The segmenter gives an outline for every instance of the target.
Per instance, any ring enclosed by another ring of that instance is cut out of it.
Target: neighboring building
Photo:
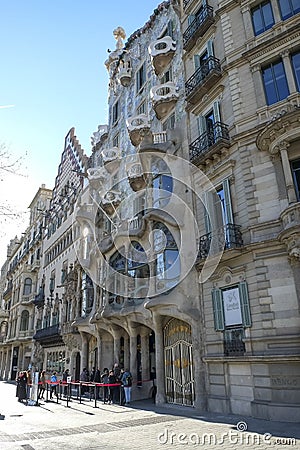
[[[29,204],[30,214],[29,225],[19,240],[16,238],[10,242],[8,247],[7,260],[3,267],[6,267],[6,287],[3,293],[3,298],[2,311],[0,317],[4,317],[1,321],[0,366],[0,376],[4,378],[15,379],[18,370],[23,369],[27,369],[31,365],[33,344],[32,338],[34,333],[34,307],[33,302],[37,288],[37,277],[42,256],[42,238],[44,226],[45,213],[49,207],[49,203],[52,191],[46,188],[43,184],[37,192],[30,205]]]
[[[47,213],[46,228],[43,243],[43,266],[39,273],[37,294],[34,301],[35,309],[35,324],[34,345],[32,361],[34,365],[40,369],[44,368],[49,373],[54,370],[61,375],[66,367],[71,368],[74,375],[79,380],[80,359],[76,358],[76,348],[81,346],[79,333],[72,324],[75,318],[81,316],[83,308],[81,291],[83,281],[82,268],[76,264],[77,258],[74,244],[77,238],[74,220],[74,206],[83,186],[86,171],[87,159],[74,133],[73,127],[66,136],[64,147],[59,165],[49,209]],[[74,289],[74,283],[78,289]]]
[[[201,335],[204,347],[202,359],[206,375],[207,406],[210,411],[230,412],[277,420],[299,421],[300,388],[300,314],[299,256],[300,220],[299,188],[300,184],[300,44],[299,21],[300,3],[281,0],[204,1],[184,0],[182,16],[190,161],[209,177],[223,206],[222,213],[216,218],[214,227],[207,218],[207,211],[214,217],[216,194],[206,193],[206,212],[201,204],[197,210],[200,232],[198,268],[201,278],[203,267],[214,237],[221,233],[220,247],[225,251],[213,275],[204,283],[200,284],[200,294],[205,326]]]
[[[60,372],[67,366],[76,380],[83,367],[111,367],[116,362],[131,369],[134,380],[133,399],[152,395],[154,367],[156,374],[156,402],[193,406],[200,410],[247,415],[268,419],[299,421],[300,401],[300,299],[299,269],[300,265],[300,61],[299,4],[285,0],[254,1],[250,0],[184,0],[161,3],[145,25],[127,39],[121,26],[113,31],[117,44],[105,63],[109,74],[109,124],[99,126],[92,139],[92,156],[87,160],[71,129],[67,137],[49,211],[43,243],[43,263],[35,283],[35,329],[32,361],[37,367]],[[10,272],[18,248],[11,251],[8,283],[4,295],[5,305],[0,316],[4,330],[8,323],[8,335],[0,346],[0,369],[4,377],[11,377],[13,350],[21,344],[16,334],[21,305],[13,307],[23,272]]]

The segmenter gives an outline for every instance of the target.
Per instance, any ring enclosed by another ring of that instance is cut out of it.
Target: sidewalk
[[[40,406],[26,406],[18,402],[15,396],[16,388],[14,384],[0,382],[0,413],[5,415],[5,419],[0,421],[0,449],[29,450],[58,450],[67,448],[96,450],[103,449],[133,450],[138,449],[148,450],[161,449],[196,448],[201,446],[205,448],[240,449],[269,449],[274,447],[300,449],[300,429],[299,424],[267,421],[230,415],[213,414],[207,413],[201,415],[192,408],[169,405],[165,406],[157,406],[149,401],[135,402],[129,406],[103,405],[101,401],[95,409],[93,401],[86,400],[81,404],[75,400],[70,403],[67,409],[65,401],[53,402],[42,402]],[[248,429],[243,432],[237,431],[238,422],[245,422]]]

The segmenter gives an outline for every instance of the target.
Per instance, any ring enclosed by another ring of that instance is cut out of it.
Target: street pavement
[[[16,396],[16,388],[14,384],[0,381],[0,414],[6,417],[0,421],[0,450],[43,450],[80,449],[97,450],[101,449],[116,450],[129,450],[141,449],[145,450],[191,448],[217,449],[262,450],[273,448],[288,449],[300,449],[300,425],[295,423],[273,422],[245,417],[207,413],[201,414],[192,408],[172,405],[158,406],[149,401],[138,401],[126,406],[102,404],[99,400],[95,409],[93,400],[86,399],[80,404],[78,400],[73,400],[68,407],[65,400],[47,402],[42,400],[40,406],[27,406],[18,402]]]

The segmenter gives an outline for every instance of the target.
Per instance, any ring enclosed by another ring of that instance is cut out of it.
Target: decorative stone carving
[[[92,187],[93,188],[97,190],[101,189],[104,184],[107,180],[108,176],[106,169],[103,167],[97,167],[95,168],[88,168],[87,172],[89,183]]]
[[[78,336],[71,334],[70,334],[63,336],[63,338],[64,342],[67,347],[68,350],[71,351],[75,349],[82,350],[82,346],[80,340],[81,339],[76,337]]]
[[[138,191],[146,187],[146,182],[142,166],[140,162],[135,162],[127,165],[126,167],[128,180],[131,187],[134,191]]]
[[[150,44],[148,49],[151,56],[152,62],[156,75],[163,73],[166,68],[170,63],[173,57],[176,50],[176,42],[169,36],[165,36]]]
[[[120,192],[111,190],[112,191],[109,191],[102,197],[101,204],[102,209],[109,215],[113,214],[120,203],[121,201],[121,194]]]
[[[173,82],[168,82],[164,84],[157,85],[151,88],[150,93],[155,113],[158,119],[162,119],[167,116],[174,107],[179,97],[177,91],[176,93],[176,88]]]
[[[126,122],[129,135],[132,144],[136,147],[143,141],[144,137],[149,135],[150,133],[150,125],[148,116],[144,114],[140,114],[140,115],[129,117]]]
[[[103,163],[106,169],[109,173],[113,173],[119,166],[121,158],[120,149],[117,147],[111,147],[113,148],[106,149],[101,152]]]

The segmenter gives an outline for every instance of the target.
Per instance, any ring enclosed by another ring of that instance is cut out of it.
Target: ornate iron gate
[[[171,319],[164,328],[164,343],[165,365],[165,382],[167,402],[185,405],[193,405],[194,401],[194,380],[193,365],[192,344],[191,327],[188,323],[175,319]]]

